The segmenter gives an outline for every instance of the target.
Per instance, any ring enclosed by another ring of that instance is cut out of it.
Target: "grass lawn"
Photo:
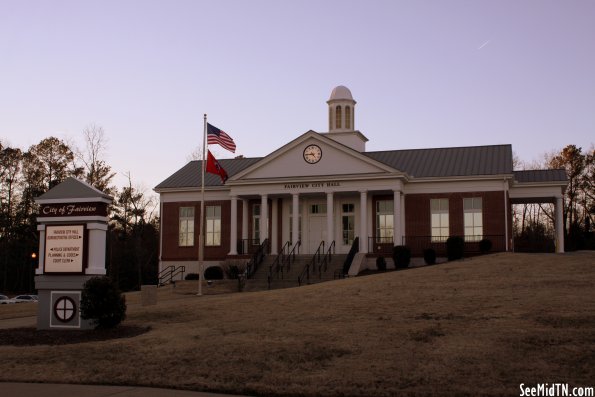
[[[142,308],[138,302],[138,294],[128,295],[129,307],[126,325],[152,327],[149,332],[131,338],[53,346],[0,346],[0,380],[154,386],[268,396],[384,396],[407,395],[520,395],[519,385],[533,386],[537,383],[567,383],[571,386],[595,386],[595,252],[580,252],[564,254],[498,254],[433,266],[354,278],[298,288],[260,292],[215,294],[198,297],[194,295],[196,284],[161,290],[159,305]]]

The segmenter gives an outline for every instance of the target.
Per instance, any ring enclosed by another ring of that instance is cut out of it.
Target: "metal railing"
[[[269,240],[265,239],[259,246],[257,250],[253,253],[249,261],[246,266],[246,278],[250,279],[258,269],[258,267],[263,261],[268,251],[269,247]]]
[[[185,271],[185,266],[178,266],[170,265],[161,270],[158,274],[158,286],[162,286],[172,282],[175,276],[180,275],[183,280]]]
[[[294,245],[289,253],[285,255],[282,261],[280,261],[279,269],[277,272],[277,274],[281,273],[283,276],[285,272],[290,272],[291,264],[295,261],[296,251],[298,255],[301,244],[301,240],[298,240]],[[268,277],[268,287],[270,290],[272,279],[272,273],[270,270]]]
[[[442,256],[446,255],[446,241],[448,237],[442,236],[438,237],[434,236],[408,236],[406,238],[406,244],[410,249],[413,256],[422,256],[424,249],[430,248],[435,250],[437,255]],[[460,236],[464,239],[464,254],[477,254],[481,252],[480,249],[479,244],[481,240],[486,239],[491,241],[492,245],[490,252],[500,252],[506,250],[506,243],[504,235],[468,235],[464,236]],[[403,239],[403,245],[405,245],[405,236]]]
[[[345,261],[342,269],[335,272],[335,278],[343,278],[347,275],[352,263],[355,256],[359,251],[359,237],[356,237],[353,242],[349,252]]]
[[[325,240],[322,240],[312,258],[304,267],[302,271],[298,277],[298,285],[302,286],[302,282],[304,282],[304,278],[307,283],[309,283],[310,275],[310,269],[315,270],[317,264],[321,263],[320,262],[321,255],[324,255]]]
[[[373,236],[368,238],[368,246],[371,253],[377,254],[392,255],[392,251],[394,246],[394,241],[393,237],[385,237]]]
[[[269,276],[268,274],[269,279],[273,276],[273,272],[277,274],[277,278],[279,278],[279,273],[283,271],[282,265],[285,258],[289,253],[290,243],[291,241],[287,241],[283,246],[281,250],[276,257],[269,267]],[[283,278],[283,273],[281,277]]]
[[[319,265],[319,278],[323,277],[322,276],[322,273],[327,271],[328,269],[328,264],[332,261],[332,257],[335,253],[335,247],[336,245],[334,239],[329,246],[326,252]],[[324,266],[324,271],[323,269]]]
[[[258,250],[261,244],[259,239],[239,239],[237,247],[238,255],[251,255]]]

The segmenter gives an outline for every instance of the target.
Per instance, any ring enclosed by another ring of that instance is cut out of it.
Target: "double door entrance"
[[[299,230],[299,238],[302,242],[302,246],[300,252],[306,254],[314,254],[323,240],[326,244],[325,246],[328,250],[328,246],[334,239],[336,253],[347,253],[351,247],[356,233],[356,225],[359,221],[356,217],[356,209],[360,206],[355,200],[343,199],[339,199],[334,201],[331,215],[328,211],[326,200],[314,198],[307,198],[300,200],[299,213],[300,211]],[[283,232],[284,241],[293,240],[291,234],[291,226],[293,222],[292,215],[291,200],[286,200],[289,202],[284,203],[284,219],[288,219],[290,222],[283,222],[284,227]],[[332,230],[329,234],[329,214],[331,217],[331,222]]]

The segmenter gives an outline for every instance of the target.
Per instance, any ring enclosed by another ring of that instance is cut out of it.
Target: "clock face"
[[[309,145],[304,149],[303,156],[304,159],[307,163],[314,164],[321,160],[322,155],[322,151],[320,147],[316,145]]]

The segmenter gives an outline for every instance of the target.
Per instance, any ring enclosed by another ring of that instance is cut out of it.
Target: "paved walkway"
[[[80,397],[183,397],[243,397],[236,395],[226,395],[210,393],[184,391],[168,389],[122,386],[77,385],[62,384],[0,383],[0,395],[4,397],[63,397],[67,396]]]

